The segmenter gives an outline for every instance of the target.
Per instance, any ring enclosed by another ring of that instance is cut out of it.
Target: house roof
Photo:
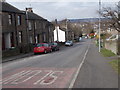
[[[64,31],[65,32],[67,30],[60,28],[61,27],[57,25],[56,27],[55,25],[55,31],[58,27],[58,30]]]
[[[47,20],[36,14],[32,12],[26,12],[28,13],[28,17],[26,17],[26,19],[35,20],[43,20],[47,21]]]
[[[22,13],[20,10],[6,2],[2,2],[2,12],[9,12],[18,13]]]

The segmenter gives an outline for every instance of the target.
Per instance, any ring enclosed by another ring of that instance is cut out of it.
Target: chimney
[[[26,11],[29,12],[33,12],[32,8],[30,7],[31,8],[26,8]]]
[[[6,2],[6,0],[0,0],[0,2]]]
[[[55,19],[55,24],[59,24],[57,22],[57,19]]]
[[[55,21],[55,26],[58,26],[58,22],[56,18]]]

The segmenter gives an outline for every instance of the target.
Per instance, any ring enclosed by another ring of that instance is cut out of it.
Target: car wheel
[[[47,52],[45,49],[44,53],[46,54]]]
[[[52,49],[49,51],[52,52]]]

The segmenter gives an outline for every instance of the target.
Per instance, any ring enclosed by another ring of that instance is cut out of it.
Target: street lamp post
[[[25,12],[26,16],[26,26],[27,30],[26,28],[27,37],[28,45],[30,43],[29,38],[29,25],[28,14],[27,7]]]
[[[101,16],[99,13],[99,51],[100,53],[101,49],[101,35],[100,37],[101,33],[101,27],[100,29],[101,26],[100,21],[101,23],[101,18],[100,20]],[[100,14],[101,12],[101,0],[99,0],[99,12]]]

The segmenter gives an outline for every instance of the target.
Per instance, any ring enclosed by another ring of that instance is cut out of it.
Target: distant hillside
[[[71,22],[75,23],[84,22],[95,22],[99,21],[99,18],[86,18],[84,19],[68,19],[70,23]],[[109,20],[106,18],[101,18],[101,20]]]

